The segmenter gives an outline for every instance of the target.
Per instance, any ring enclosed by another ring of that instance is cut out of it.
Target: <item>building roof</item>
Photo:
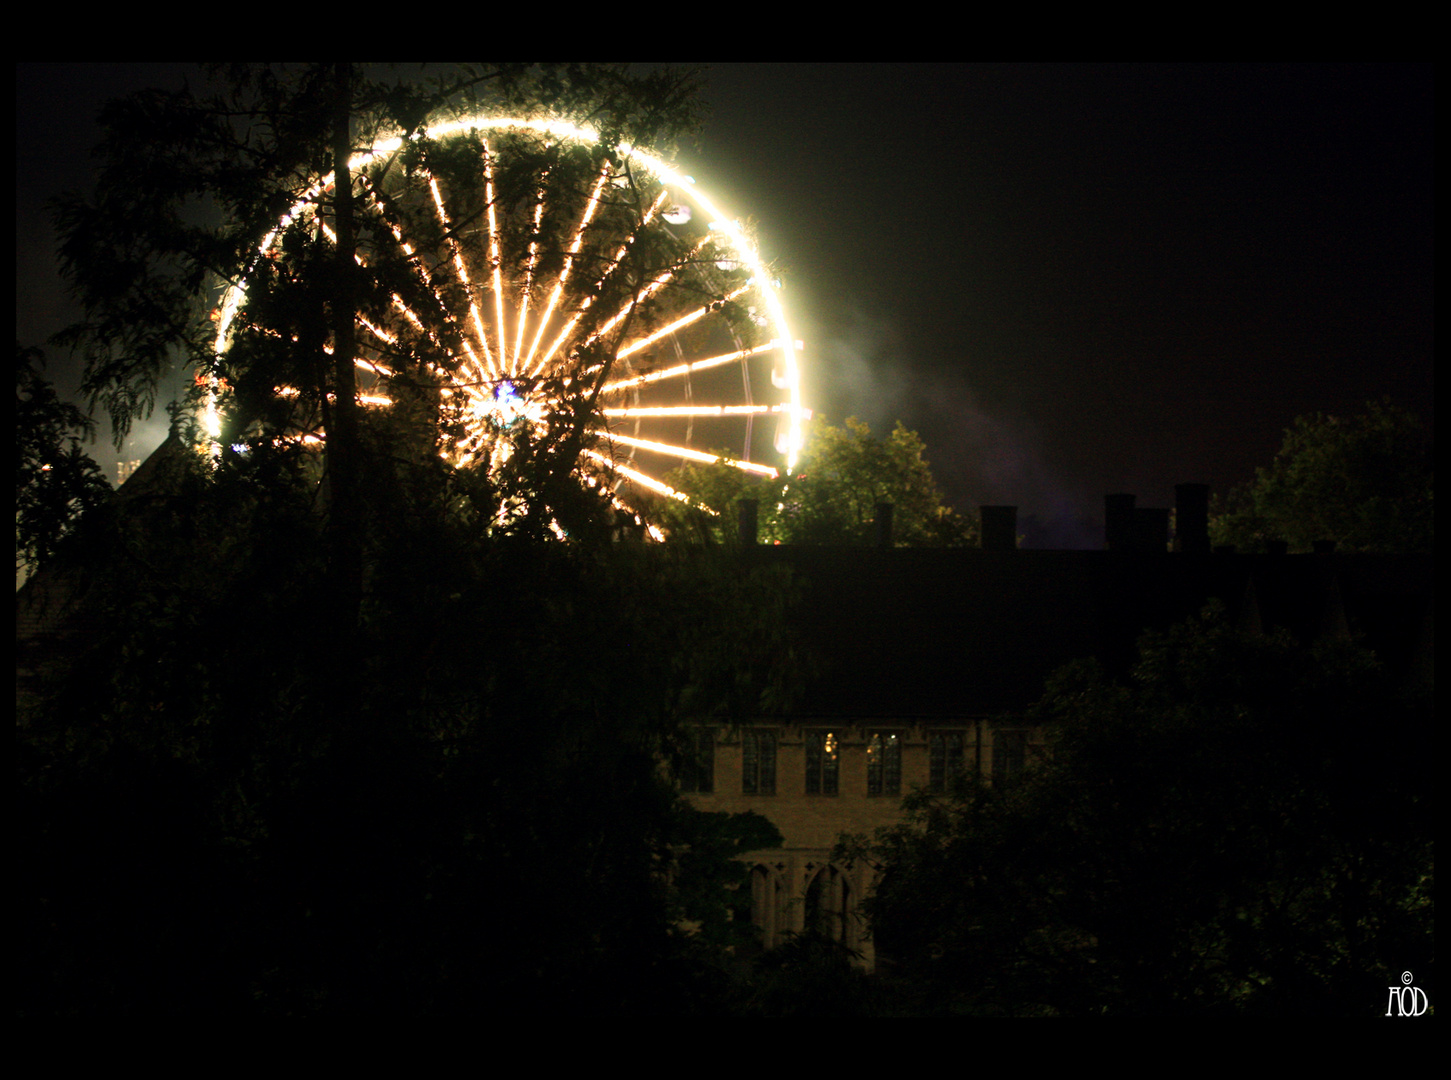
[[[1432,567],[1429,556],[1177,554],[1075,551],[983,551],[967,549],[869,549],[760,547],[749,558],[790,564],[806,590],[798,616],[806,644],[820,665],[797,712],[802,717],[945,720],[1023,709],[1040,697],[1046,677],[1071,660],[1097,656],[1112,672],[1128,669],[1141,633],[1190,618],[1216,598],[1236,623],[1261,632],[1283,627],[1303,643],[1325,636],[1358,635],[1392,665],[1408,670],[1422,653],[1429,658]]]

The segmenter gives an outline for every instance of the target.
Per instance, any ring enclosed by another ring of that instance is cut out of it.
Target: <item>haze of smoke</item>
[[[158,391],[156,407],[149,417],[135,419],[119,451],[113,441],[111,424],[102,407],[91,413],[97,421],[97,438],[87,449],[112,485],[118,485],[121,474],[120,466],[145,460],[163,443],[169,434],[171,422],[168,403],[183,398],[190,383],[190,370],[178,364],[163,381]]]
[[[113,486],[118,482],[118,465],[123,463],[144,461],[164,442],[169,432],[170,419],[165,412],[159,409],[148,419],[135,421],[120,451],[116,451],[113,443],[104,434],[93,451]]]
[[[838,424],[849,415],[865,420],[877,434],[886,435],[899,420],[924,438],[933,472],[950,505],[969,515],[981,504],[1011,504],[1019,507],[1019,532],[1026,536],[1025,546],[1040,548],[1095,548],[1101,546],[1097,497],[1063,481],[1046,461],[1039,439],[1027,418],[1009,418],[986,409],[962,372],[909,365],[906,342],[889,322],[858,315],[849,327],[824,341],[807,364],[806,400],[821,414]],[[145,459],[166,437],[170,421],[161,403],[149,419],[136,421],[120,453],[115,453],[105,421],[91,451],[114,484],[118,461]],[[181,393],[186,379],[179,374],[162,398]]]
[[[962,512],[973,513],[981,503],[1018,505],[1020,528],[1030,547],[1089,548],[1100,546],[1095,497],[1060,478],[1048,463],[1030,421],[996,414],[985,408],[963,372],[909,365],[903,337],[886,321],[857,316],[845,331],[825,341],[808,367],[817,377],[806,386],[811,405],[837,423],[849,415],[865,420],[877,434],[886,434],[899,420],[923,436],[935,476],[951,503]]]

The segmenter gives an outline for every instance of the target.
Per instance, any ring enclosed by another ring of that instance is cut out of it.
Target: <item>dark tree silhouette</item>
[[[1285,541],[1292,552],[1311,552],[1315,541],[1334,541],[1341,552],[1430,553],[1434,545],[1434,456],[1430,437],[1416,415],[1388,403],[1370,402],[1362,414],[1344,418],[1319,414],[1296,418],[1271,466],[1257,470],[1256,481],[1232,493],[1221,512],[1211,516],[1211,537],[1215,544],[1232,544],[1245,551],[1262,550],[1268,541]]]
[[[967,786],[951,797],[908,799],[909,822],[880,838],[876,853],[891,869],[869,908],[874,921],[890,929],[904,973],[938,1009],[987,1015],[1324,1014],[1373,1016],[1385,1008],[1371,989],[1395,983],[1402,968],[1430,968],[1433,953],[1432,894],[1433,792],[1428,698],[1392,685],[1372,656],[1347,643],[1304,649],[1285,640],[1242,637],[1215,614],[1143,640],[1137,667],[1123,684],[1111,682],[1091,663],[1060,672],[1029,719],[1050,727],[1052,755],[1010,787]]]
[[[16,569],[33,570],[47,562],[63,539],[73,531],[84,514],[108,499],[111,489],[98,465],[85,450],[81,442],[94,437],[95,423],[75,406],[62,402],[40,372],[44,362],[42,351],[17,345],[17,384]]]

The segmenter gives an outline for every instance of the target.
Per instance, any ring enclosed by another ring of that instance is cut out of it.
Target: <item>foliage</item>
[[[883,1008],[882,996],[870,976],[854,965],[852,951],[830,938],[808,933],[796,935],[781,945],[755,958],[750,974],[737,986],[738,1014],[749,1017],[854,1018],[879,1015]]]
[[[338,167],[352,135],[385,123],[416,131],[470,91],[559,108],[600,125],[605,139],[667,131],[693,108],[686,79],[578,65],[479,68],[418,89],[340,66],[227,71],[218,96],[143,94],[111,108],[97,193],[60,204],[64,267],[87,313],[64,337],[86,360],[86,390],[121,432],[153,405],[160,373],[178,357],[226,384],[228,428],[215,460],[178,450],[141,490],[86,523],[82,625],[19,723],[23,998],[27,1012],[483,1013],[709,1011],[722,986],[700,976],[702,956],[720,970],[729,845],[766,842],[757,821],[716,822],[683,811],[663,770],[683,720],[767,715],[792,700],[799,661],[784,614],[795,593],[783,567],[743,572],[729,553],[613,541],[614,509],[573,472],[595,401],[577,389],[539,429],[508,429],[506,467],[449,467],[435,451],[456,420],[427,376],[422,333],[399,339],[397,407],[347,430],[339,403],[350,399],[346,338],[358,312],[374,317],[404,280],[386,256],[357,263],[371,241],[365,228],[346,239],[348,182],[316,200],[327,230],[285,229],[260,259],[255,245],[317,175]],[[232,348],[218,358],[207,313],[218,285],[247,275],[249,289]],[[411,147],[442,177],[466,165],[424,139]],[[559,150],[550,182],[578,184],[584,164]],[[273,435],[323,434],[322,455]],[[340,576],[353,598],[346,625],[336,620]],[[700,922],[702,935],[681,935],[679,920]],[[538,543],[558,525],[570,543]],[[347,546],[335,541],[347,501]]]
[[[308,458],[232,458],[210,472],[187,454],[153,487],[95,524],[88,647],[53,683],[19,729],[23,995],[29,1012],[193,1012],[223,1009],[295,1014],[350,1012],[710,1011],[722,988],[700,972],[723,969],[722,845],[766,840],[746,823],[714,823],[683,811],[658,766],[682,717],[757,715],[788,699],[794,675],[781,612],[792,590],[779,577],[744,574],[722,553],[634,544],[537,544],[478,535],[465,519],[419,497],[374,559],[349,666],[356,693],[339,698],[331,671],[318,664],[317,614],[328,585]],[[713,928],[702,942],[682,938],[675,926],[684,917]]]
[[[686,465],[672,474],[672,485],[701,504],[724,513],[706,522],[684,509],[673,512],[676,532],[687,536],[704,528],[715,541],[728,541],[736,524],[730,510],[746,497],[759,501],[759,536],[766,543],[872,545],[877,503],[893,504],[893,543],[899,546],[966,546],[976,542],[976,528],[944,504],[930,470],[921,438],[899,422],[887,439],[875,438],[865,423],[850,417],[841,428],[819,419],[813,425],[796,475],[773,480],[753,476],[720,462],[710,466]]]
[[[948,798],[915,795],[905,803],[909,822],[880,836],[877,854],[890,868],[869,909],[924,999],[946,1010],[986,1015],[1189,1014],[1377,1014],[1376,990],[1432,962],[1432,794],[1429,701],[1409,701],[1396,691],[1370,655],[1347,644],[1304,650],[1286,641],[1241,637],[1214,614],[1142,640],[1139,662],[1126,684],[1111,683],[1093,663],[1061,671],[1029,718],[1054,732],[1054,756],[1006,791],[972,783]]]
[[[40,350],[17,345],[17,387],[16,566],[32,570],[47,562],[65,536],[73,531],[82,515],[108,499],[111,489],[101,470],[82,446],[82,438],[92,438],[95,424],[77,408],[59,400],[53,388],[39,372],[44,360]]]
[[[780,847],[784,838],[768,819],[752,811],[733,814],[701,811],[682,800],[674,807],[679,840],[671,849],[674,862],[673,897],[675,923],[696,943],[705,946],[700,957],[717,963],[738,951],[748,951],[755,942],[755,931],[750,919],[750,867],[735,857],[741,854]]]
[[[1319,414],[1296,418],[1270,467],[1258,469],[1255,482],[1232,493],[1223,510],[1210,518],[1211,538],[1215,544],[1232,544],[1246,551],[1261,550],[1268,540],[1285,540],[1293,553],[1310,551],[1315,540],[1334,540],[1340,552],[1431,553],[1434,543],[1434,459],[1430,439],[1417,416],[1388,402],[1368,402],[1365,413],[1348,419]]]
[[[97,186],[89,196],[67,195],[56,202],[62,269],[86,316],[57,337],[85,360],[83,392],[109,412],[117,440],[154,406],[161,377],[178,362],[195,370],[194,415],[220,402],[222,430],[207,434],[224,445],[264,446],[282,438],[319,442],[333,585],[328,637],[341,643],[354,633],[372,534],[389,528],[371,491],[381,473],[436,473],[432,459],[462,433],[461,404],[442,387],[472,375],[458,322],[447,313],[470,290],[454,260],[442,259],[422,270],[397,239],[399,228],[438,247],[457,242],[483,213],[478,135],[432,141],[430,125],[490,108],[528,115],[542,112],[597,125],[602,146],[590,149],[517,134],[520,165],[499,169],[497,201],[533,200],[541,185],[572,198],[591,188],[601,154],[617,164],[620,140],[659,147],[677,137],[698,115],[692,74],[662,69],[641,77],[620,66],[570,64],[454,66],[436,75],[400,75],[370,66],[329,64],[216,67],[206,93],[140,93],[107,106]],[[556,376],[554,408],[540,422],[493,432],[493,462],[466,482],[479,527],[536,537],[588,531],[608,516],[603,496],[580,485],[581,457],[614,354],[601,342],[579,350]],[[615,309],[647,322],[656,312],[633,302],[665,261],[681,258],[657,237],[633,244],[623,259],[627,271],[608,278],[581,305],[581,335]],[[537,245],[521,245],[543,269],[574,258],[583,270],[605,255],[546,231]],[[597,211],[638,221],[645,210],[628,168]],[[463,201],[447,241],[421,175],[424,171]],[[351,152],[384,132],[408,135],[402,151],[354,168]],[[219,356],[216,339],[224,290],[246,281],[245,303],[227,323],[229,345]],[[380,372],[394,407],[366,412],[357,395]],[[359,325],[375,328],[361,343]],[[376,375],[358,376],[358,361]]]
[[[108,104],[100,119],[105,133],[96,190],[87,197],[69,193],[55,201],[62,271],[87,314],[57,339],[79,351],[86,364],[83,391],[109,411],[117,439],[154,407],[160,378],[177,362],[226,378],[248,404],[247,377],[254,376],[267,399],[281,382],[319,392],[329,387],[317,340],[344,313],[386,305],[393,266],[381,261],[364,267],[332,257],[300,219],[278,234],[273,259],[257,259],[257,244],[334,164],[340,116],[349,122],[342,134],[353,146],[385,129],[408,133],[427,132],[427,122],[488,103],[526,111],[545,109],[599,126],[602,140],[669,141],[697,116],[692,73],[664,70],[641,77],[610,65],[517,65],[453,66],[434,76],[386,74],[347,65],[232,65],[214,70],[211,93],[144,91]],[[254,321],[272,343],[271,355],[252,349],[229,370],[216,370],[212,315],[218,289],[248,277],[255,304],[276,319],[255,311]],[[263,300],[260,290],[286,293]]]

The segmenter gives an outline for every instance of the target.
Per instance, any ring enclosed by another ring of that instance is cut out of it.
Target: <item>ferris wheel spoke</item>
[[[490,370],[498,370],[491,353],[479,306],[477,292],[469,276],[462,250],[453,231],[436,177],[426,172],[437,215],[456,270],[468,300],[470,314],[479,343],[483,351],[485,364]]]
[[[547,328],[570,275],[574,261],[583,243],[584,234],[598,207],[601,193],[611,173],[610,163],[605,161],[587,202],[555,285],[552,291],[545,311],[540,321],[529,355],[525,361],[526,365],[530,362]]]
[[[484,141],[482,150],[489,239],[489,258],[491,267],[499,351],[499,367],[502,372],[515,373],[507,357],[507,351],[502,274],[502,262],[496,210],[492,158],[488,142]]]
[[[435,350],[454,359],[452,353],[398,292],[393,292],[390,298],[393,308],[417,331],[426,338]],[[396,238],[423,283],[439,305],[440,318],[447,324],[453,325],[454,321],[426,270],[417,259],[413,249],[394,226],[393,232]],[[368,332],[391,347],[397,344],[396,337],[360,316],[359,321]],[[465,334],[460,336],[463,347],[476,367],[481,368]],[[326,238],[336,244],[336,233],[324,222],[318,219],[317,223]],[[360,253],[356,253],[355,260],[359,266],[368,267],[368,260]]]
[[[631,515],[637,525],[642,523],[638,513],[616,494],[610,497],[610,504],[618,512]],[[666,539],[665,535],[657,526],[647,523],[643,523],[646,530],[654,541],[662,542]]]
[[[719,309],[719,305],[736,299],[748,290],[749,285],[744,285],[719,300],[700,307],[649,335],[621,348],[616,355],[617,359],[631,355],[667,336],[675,333],[694,323],[713,311]]]
[[[675,445],[637,438],[603,430],[598,433],[612,443],[706,464],[721,462],[744,471],[775,479],[780,473],[772,467],[734,459]]]
[[[774,350],[779,347],[779,342],[773,341],[761,345],[640,374],[605,384],[601,389],[601,394],[619,393],[655,382],[682,377],[714,367],[740,361],[746,358]]]
[[[397,339],[395,335],[377,325],[365,317],[359,315],[358,320],[359,324],[375,339],[382,344],[391,348],[397,345]],[[354,362],[360,366],[366,362],[360,359]]]
[[[601,339],[618,325],[644,301],[656,295],[676,277],[686,263],[682,262],[671,266],[661,273],[636,295],[631,297],[614,316],[609,319],[582,343],[587,346]],[[707,313],[711,309],[709,304],[696,313],[647,338],[618,350],[615,355],[615,360],[628,355],[654,340],[690,323]],[[699,251],[707,241],[702,240],[691,255]]]
[[[617,509],[639,514],[652,495],[697,505],[660,477],[677,464],[722,462],[757,476],[780,476],[764,439],[764,417],[778,418],[776,446],[790,468],[807,410],[800,405],[797,359],[773,280],[743,229],[667,163],[626,145],[604,160],[596,133],[560,122],[474,117],[432,125],[415,153],[402,138],[381,141],[354,158],[362,216],[354,258],[377,279],[377,296],[358,312],[358,401],[372,409],[414,399],[420,387],[452,418],[438,450],[453,466],[498,470],[515,454],[519,436],[542,437],[560,398],[587,389],[602,406],[589,433],[595,441],[572,462],[582,483],[599,485]],[[257,249],[256,259],[295,273],[285,229],[336,243],[325,196],[333,178],[324,176],[281,216]],[[218,306],[217,352],[224,355],[236,330],[266,334],[270,327],[245,322],[246,279],[232,284]],[[293,396],[291,423],[278,434],[308,445],[319,445],[322,402],[306,392]],[[493,527],[509,528],[528,510],[518,494],[485,511]],[[738,336],[737,304],[775,340],[749,345]],[[225,390],[213,380],[206,419],[209,432]],[[706,432],[728,450],[695,449]],[[754,358],[771,352],[769,380]],[[582,174],[560,169],[566,159],[584,168]],[[569,147],[567,159],[552,150],[560,142]]]
[[[609,471],[617,474],[647,489],[704,510],[714,515],[715,511],[691,499],[688,495],[649,475],[614,461],[597,451],[586,449],[581,451],[582,455],[605,467]]]
[[[405,261],[415,274],[419,283],[438,305],[439,315],[445,323],[454,324],[454,319],[433,279],[433,275],[406,237],[396,215],[390,208],[387,201],[371,185],[369,180],[370,204],[391,235],[405,257]],[[394,305],[415,325],[421,325],[416,314],[412,313],[405,301],[395,292],[393,298]]]
[[[365,176],[369,198],[369,205],[394,239],[406,262],[426,291],[439,303],[440,313],[445,319],[449,318],[447,308],[433,283],[431,274],[418,255],[415,249],[407,240],[396,219],[378,192],[373,188],[370,180]],[[411,312],[402,297],[395,292],[391,295],[395,308],[417,325],[421,325],[416,315]],[[367,265],[366,261],[360,258],[360,265]]]
[[[595,299],[623,264],[626,255],[641,230],[648,226],[662,207],[668,195],[668,189],[662,188],[651,206],[643,216],[638,226],[619,247],[606,265],[605,271],[597,281],[592,292],[584,297],[579,309],[569,320],[544,355],[529,373],[531,377],[536,376],[543,370],[573,332],[583,316],[593,304]],[[594,335],[583,344],[591,344],[611,328],[629,312],[641,296],[627,302],[624,309]],[[656,291],[666,282],[662,281],[650,291]]]
[[[532,223],[517,314],[515,358],[524,358],[523,346],[528,312],[532,296],[535,272],[537,265],[541,229],[545,205],[545,197],[549,170],[546,166],[539,179],[532,217]]]
[[[754,405],[701,405],[679,406],[656,406],[605,408],[601,410],[602,415],[613,418],[729,417],[759,415],[787,411],[790,406]]]

